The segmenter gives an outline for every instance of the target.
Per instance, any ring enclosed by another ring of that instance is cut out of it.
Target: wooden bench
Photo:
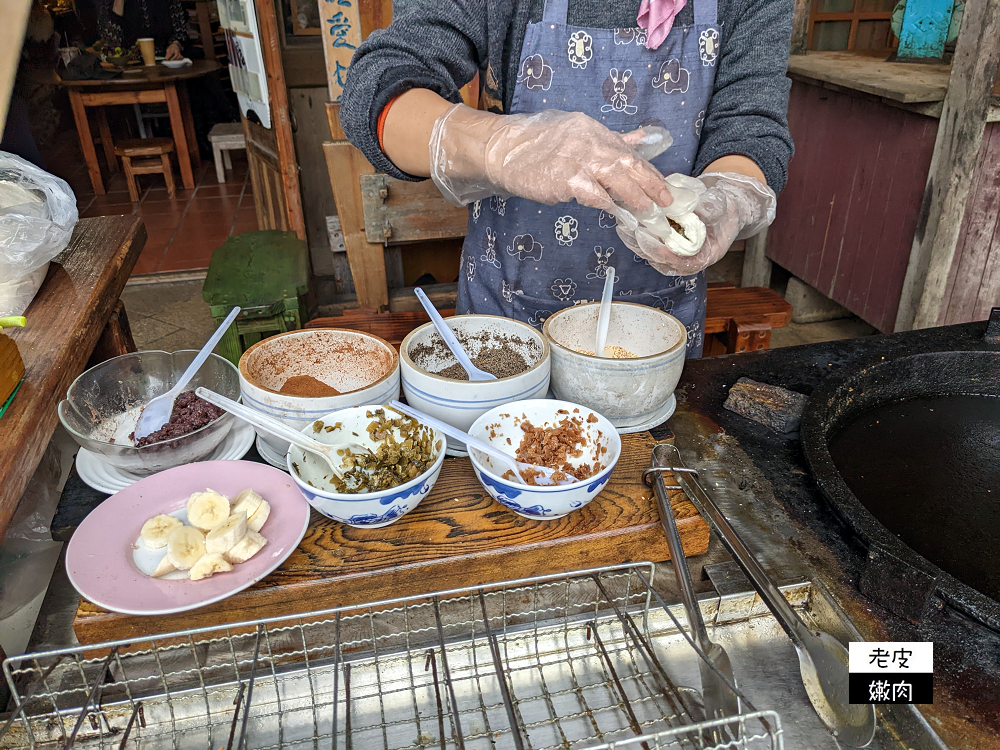
[[[739,288],[726,284],[709,284],[705,330],[706,334],[705,356],[720,354],[769,349],[771,329],[785,326],[791,321],[792,306],[773,290],[761,287]],[[429,321],[429,317],[421,310],[410,310],[380,313],[372,309],[347,309],[341,315],[316,318],[306,324],[305,328],[347,328],[371,333],[384,339],[398,349],[405,336],[415,328]],[[443,316],[454,315],[454,308],[440,309]]]

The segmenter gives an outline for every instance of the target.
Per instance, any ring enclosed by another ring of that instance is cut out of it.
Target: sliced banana
[[[264,500],[262,496],[252,489],[248,488],[237,494],[231,501],[231,514],[235,514],[241,512],[245,512],[249,520]]]
[[[169,555],[165,555],[161,560],[155,570],[152,572],[151,577],[160,577],[176,570],[177,568],[171,560]]]
[[[230,505],[227,498],[214,490],[208,489],[204,492],[197,492],[191,495],[187,503],[187,513],[189,523],[198,528],[207,532],[230,517]]]
[[[190,580],[195,581],[209,577],[218,572],[227,572],[232,570],[233,566],[225,560],[222,554],[218,553],[210,553],[201,557],[190,570]]]
[[[233,564],[237,564],[245,562],[251,558],[267,544],[267,540],[260,534],[252,530],[248,530],[242,540],[227,552],[224,555],[227,561]]]
[[[167,544],[167,556],[172,564],[178,569],[185,570],[192,568],[198,560],[206,554],[205,537],[200,530],[191,526],[182,526],[172,533]]]
[[[206,535],[205,544],[208,553],[223,553],[228,551],[243,539],[247,532],[247,517],[245,513],[241,512],[231,516],[215,527]]]
[[[248,528],[255,532],[259,532],[267,520],[270,514],[271,508],[270,504],[266,501],[262,500],[256,510],[248,519]]]
[[[171,534],[184,524],[179,518],[164,514],[160,514],[149,519],[143,524],[140,535],[146,546],[152,549],[157,549],[165,547]]]

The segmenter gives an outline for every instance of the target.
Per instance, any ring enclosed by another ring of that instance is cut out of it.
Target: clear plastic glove
[[[459,104],[448,109],[435,121],[429,144],[431,177],[446,199],[458,206],[495,195],[504,197],[517,196],[548,205],[576,200],[583,205],[613,212],[617,204],[639,212],[651,209],[654,202],[664,207],[673,200],[663,176],[647,160],[669,147],[672,138],[661,128],[642,128],[623,135],[612,131],[585,114],[552,110],[523,115],[500,115],[481,111]]]
[[[752,177],[735,173],[705,173],[697,180],[705,187],[698,196],[693,213],[704,224],[705,235],[700,247],[692,254],[679,254],[689,249],[668,246],[654,229],[641,213],[637,216],[620,208],[615,212],[618,219],[617,232],[626,245],[664,275],[690,275],[705,269],[722,258],[734,242],[754,235],[769,225],[775,217],[776,196],[770,188]],[[679,194],[675,198],[675,205],[663,212],[685,227],[689,224],[684,215],[677,215],[676,210],[690,203],[690,195],[685,193],[683,199]],[[672,191],[678,192],[670,182]]]

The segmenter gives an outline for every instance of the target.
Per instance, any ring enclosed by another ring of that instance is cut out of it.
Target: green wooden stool
[[[231,237],[214,251],[203,288],[203,298],[210,307],[217,327],[236,305],[242,308],[240,315],[220,342],[218,349],[220,355],[237,365],[242,354],[245,350],[267,336],[298,329],[307,321],[308,263],[307,245],[292,232],[269,230],[249,232]]]

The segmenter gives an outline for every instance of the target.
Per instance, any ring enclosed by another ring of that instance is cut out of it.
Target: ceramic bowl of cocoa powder
[[[359,331],[329,328],[292,331],[265,339],[249,348],[242,356],[239,363],[241,393],[244,403],[299,430],[319,418],[334,411],[355,406],[383,404],[398,397],[400,392],[400,375],[399,356],[392,346],[379,337]],[[284,469],[288,443],[258,429],[257,448],[264,459]]]
[[[541,334],[526,323],[498,316],[482,315],[458,315],[445,319],[477,367],[497,376],[496,380],[470,382],[430,322],[412,331],[403,341],[400,348],[402,388],[408,404],[465,432],[479,416],[497,406],[519,400],[545,397],[549,390],[550,362],[549,344]],[[465,446],[449,438],[447,451],[451,455],[465,455]]]

